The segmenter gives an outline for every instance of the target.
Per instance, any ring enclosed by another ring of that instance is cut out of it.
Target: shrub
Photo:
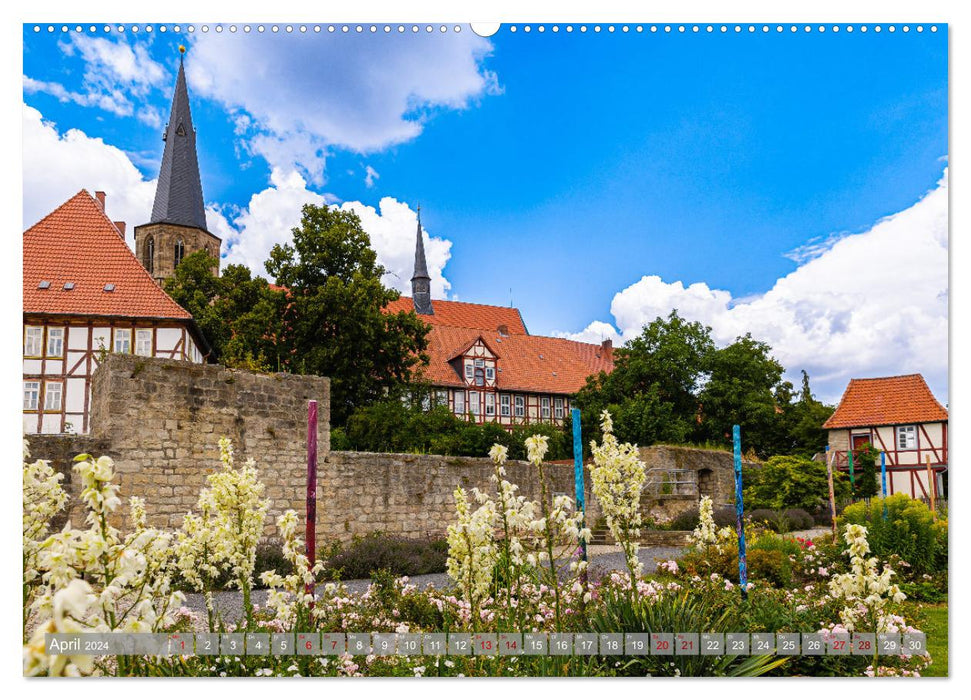
[[[774,456],[761,465],[746,468],[743,475],[746,485],[744,495],[746,505],[755,508],[766,508],[779,510],[789,508],[798,508],[810,511],[828,505],[828,485],[827,468],[825,464],[804,458],[791,456]],[[837,499],[845,498],[849,493],[849,485],[846,475],[834,470],[834,488]]]
[[[863,447],[858,450],[854,451],[855,473],[854,495],[858,498],[870,498],[878,494],[876,471],[876,466],[878,451],[874,449],[870,443],[866,443]]]
[[[374,572],[384,570],[396,576],[409,576],[444,572],[447,555],[447,545],[445,539],[412,539],[386,535],[380,532],[375,532],[356,537],[349,545],[339,547],[329,556],[325,565],[324,575],[329,578],[338,576],[345,580],[370,578]]]
[[[848,506],[839,519],[840,530],[851,522],[867,527],[867,538],[873,555],[885,560],[893,555],[899,556],[910,565],[910,573],[916,575],[942,570],[947,568],[947,521],[935,523],[927,505],[904,494],[895,494],[886,498],[873,498],[867,503],[862,501]],[[887,519],[883,517],[884,504],[887,510]]]
[[[766,525],[775,532],[784,533],[812,528],[814,524],[814,518],[803,509],[797,508],[778,510],[761,508],[751,511],[749,517],[752,522]]]
[[[699,512],[696,506],[695,508],[686,510],[676,516],[670,521],[669,526],[670,530],[693,530],[699,525]]]

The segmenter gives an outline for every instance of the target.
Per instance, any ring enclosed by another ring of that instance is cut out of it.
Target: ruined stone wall
[[[448,524],[455,519],[454,492],[459,485],[471,494],[472,488],[495,493],[490,478],[493,473],[493,463],[487,458],[451,457],[431,455],[389,454],[334,451],[321,467],[317,512],[321,522],[318,529],[328,538],[345,540],[374,531],[409,537],[438,537],[444,535]],[[520,487],[519,493],[532,500],[540,500],[541,489],[538,469],[525,462],[509,462],[506,466],[506,479]],[[572,465],[550,464],[546,466],[552,496],[564,494],[574,497],[574,469]],[[587,524],[593,524],[600,516],[599,508],[592,494],[590,476],[585,473]]]
[[[223,435],[233,440],[237,462],[252,457],[257,463],[268,496],[273,502],[267,521],[267,535],[275,534],[275,517],[290,507],[303,513],[306,494],[307,405],[310,398],[318,401],[318,447],[321,463],[329,453],[329,380],[325,378],[280,374],[266,375],[218,366],[114,354],[99,367],[92,380],[91,437],[101,440],[107,454],[114,459],[123,502],[132,494],[145,498],[150,525],[178,528],[184,513],[194,508],[207,475],[220,467],[218,441]]]

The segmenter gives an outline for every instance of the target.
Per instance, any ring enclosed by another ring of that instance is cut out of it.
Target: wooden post
[[[837,519],[833,470],[832,462],[836,455],[830,451],[830,446],[826,445],[827,459],[827,473],[829,498],[831,513],[831,519],[834,538],[838,537]]]
[[[888,516],[886,501],[887,495],[887,482],[886,459],[886,453],[882,450],[880,454],[882,490],[883,506],[883,520],[886,521]]]
[[[583,450],[581,424],[581,410],[573,407],[572,412],[575,477],[575,487],[576,509],[584,515],[580,525],[581,529],[585,528],[585,489],[583,467]],[[584,539],[580,541],[581,560],[586,562],[588,558],[587,543]],[[586,584],[587,576],[586,568],[582,574],[582,581]]]
[[[747,599],[747,568],[744,523],[744,513],[742,480],[740,426],[733,425],[733,442],[736,501],[736,524],[738,539],[739,584],[743,601]]]
[[[935,523],[936,521],[936,483],[934,474],[931,465],[931,455],[926,455],[926,464],[928,479],[928,492],[930,500],[930,506]]]
[[[317,425],[318,421],[316,400],[310,400],[308,404],[307,464],[306,515],[306,555],[311,568],[315,563],[316,515],[317,469]],[[306,592],[310,595],[314,595],[314,585],[311,583],[306,585]]]

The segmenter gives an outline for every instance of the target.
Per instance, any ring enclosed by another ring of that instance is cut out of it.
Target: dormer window
[[[485,382],[485,373],[483,368],[476,368],[474,375],[475,382],[474,382],[476,386],[484,386]]]
[[[487,381],[494,381],[495,377],[495,368],[490,366],[485,368],[485,377]]]
[[[467,381],[472,381],[474,374],[473,364],[469,361],[466,361],[465,366],[465,377]]]

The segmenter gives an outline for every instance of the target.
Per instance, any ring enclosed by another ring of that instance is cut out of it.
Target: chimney
[[[101,207],[102,211],[105,211],[105,207],[106,193],[103,191],[95,191],[95,197]]]
[[[123,239],[125,238],[126,230],[126,223],[123,221],[114,221],[114,225],[118,230],[120,234]]]
[[[608,338],[602,341],[601,347],[603,352],[608,355],[612,352],[613,347],[612,340]]]

